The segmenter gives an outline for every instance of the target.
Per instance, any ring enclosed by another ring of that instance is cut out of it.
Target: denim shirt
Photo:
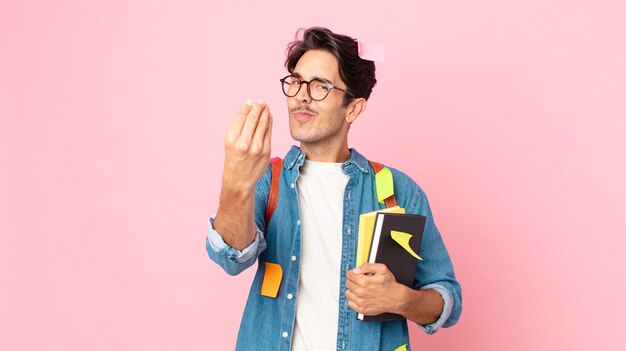
[[[237,350],[259,350],[290,351],[294,326],[300,274],[301,238],[300,214],[296,182],[306,155],[297,147],[293,146],[285,157],[279,185],[279,198],[277,207],[266,228],[264,218],[271,178],[270,166],[257,183],[255,193],[255,219],[257,230],[254,242],[241,251],[228,246],[214,229],[212,223],[214,216],[210,217],[206,248],[209,256],[230,275],[238,274],[258,261],[257,271],[251,287],[238,334]],[[374,172],[367,159],[351,148],[351,156],[342,166],[342,170],[349,178],[344,194],[342,246],[338,315],[337,350],[367,351],[378,350],[392,351],[406,343],[410,351],[407,321],[363,322],[356,319],[357,312],[348,307],[346,295],[346,272],[355,267],[359,215],[386,207],[377,201]],[[439,292],[444,300],[444,308],[439,320],[432,324],[419,327],[429,334],[434,333],[440,326],[449,327],[456,323],[461,313],[461,287],[456,279],[450,258],[434,222],[427,198],[419,186],[405,174],[389,166],[393,176],[395,194],[399,206],[406,209],[406,213],[419,214],[427,217],[419,255],[424,259],[417,264],[413,289],[433,289]],[[261,296],[261,288],[265,271],[265,262],[278,263],[283,269],[283,278],[276,298]]]

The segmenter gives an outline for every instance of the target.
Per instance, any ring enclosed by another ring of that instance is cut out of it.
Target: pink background
[[[285,46],[299,27],[321,25],[385,47],[385,63],[378,65],[378,82],[366,112],[351,130],[351,144],[370,158],[404,169],[426,190],[463,287],[464,312],[458,325],[430,337],[411,327],[412,346],[417,350],[621,350],[626,348],[623,329],[626,324],[625,280],[626,138],[626,6],[623,1],[375,1],[257,2],[159,1],[0,1],[0,350],[232,350],[253,271],[231,278],[207,258],[204,246],[208,215],[217,208],[223,156],[222,138],[240,104],[247,98],[265,98],[275,113],[273,155],[283,155],[291,143],[284,99],[279,89]]]

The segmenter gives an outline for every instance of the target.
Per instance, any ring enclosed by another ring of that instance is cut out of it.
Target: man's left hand
[[[347,288],[345,294],[348,299],[348,306],[357,312],[366,315],[375,315],[388,312],[394,313],[398,313],[400,309],[400,305],[403,300],[404,286],[396,281],[395,277],[386,265],[377,263],[366,263],[361,266],[347,272],[347,280],[346,284]]]

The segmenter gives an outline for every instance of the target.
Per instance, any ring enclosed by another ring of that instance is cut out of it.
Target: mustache
[[[295,112],[299,112],[303,111],[308,112],[312,114],[317,115],[317,111],[314,110],[307,106],[299,106],[294,108],[293,107],[290,111],[291,113]]]

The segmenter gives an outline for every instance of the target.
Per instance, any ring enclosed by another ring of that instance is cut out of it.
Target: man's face
[[[286,98],[290,117],[289,121],[292,138],[305,144],[332,144],[343,141],[348,129],[348,123],[345,118],[347,109],[342,106],[344,93],[333,88],[323,101],[313,101],[307,91],[307,84],[303,84],[297,95]],[[320,78],[339,88],[345,89],[347,85],[340,79],[337,60],[332,54],[321,50],[309,50],[300,58],[292,74],[306,81],[316,78]]]

